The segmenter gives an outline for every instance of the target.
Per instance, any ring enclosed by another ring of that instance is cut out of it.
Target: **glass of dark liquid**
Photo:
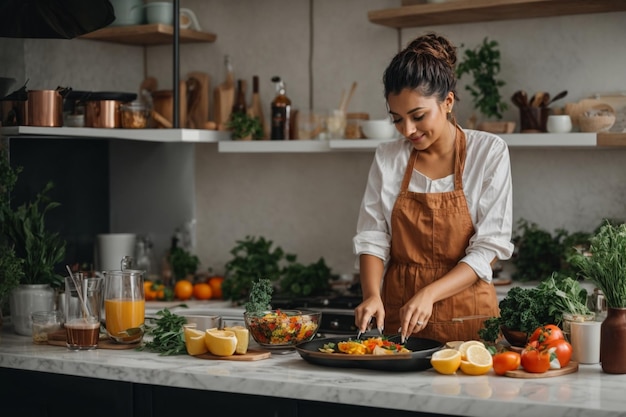
[[[69,350],[88,350],[95,349],[98,344],[100,333],[100,324],[103,289],[103,277],[86,277],[81,273],[75,273],[70,277],[65,277],[65,317],[66,343]]]

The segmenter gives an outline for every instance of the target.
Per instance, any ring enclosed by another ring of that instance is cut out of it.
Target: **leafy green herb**
[[[330,290],[329,280],[333,278],[331,270],[326,264],[324,258],[320,258],[317,262],[306,265],[294,262],[289,264],[283,271],[283,275],[280,280],[281,294],[293,296],[299,296],[322,295]]]
[[[225,264],[226,276],[222,284],[223,298],[235,301],[240,301],[248,299],[253,282],[263,277],[273,282],[279,280],[281,273],[281,264],[286,258],[285,253],[281,247],[277,247],[273,248],[273,242],[262,237],[256,237],[246,236],[245,240],[240,240],[236,241],[236,245],[230,252],[234,257]]]
[[[527,333],[531,333],[538,327],[548,324],[560,325],[563,320],[563,313],[582,314],[587,314],[591,313],[587,307],[586,302],[587,294],[585,289],[580,286],[579,282],[569,277],[561,277],[557,274],[553,274],[550,278],[542,282],[535,288],[513,287],[499,304],[500,310],[500,317],[489,318],[485,322],[483,327],[479,331],[479,336],[483,341],[494,342],[499,335],[500,326],[505,326],[510,329]]]
[[[264,135],[261,120],[257,117],[250,116],[244,113],[233,112],[227,124],[227,127],[231,132],[232,139],[242,139],[250,137],[252,139],[262,139]]]
[[[554,237],[550,232],[540,228],[536,223],[531,223],[521,218],[518,222],[518,229],[513,239],[513,241],[517,247],[517,252],[513,260],[516,270],[512,277],[516,280],[521,281],[540,281],[548,277],[555,271],[560,271],[564,250],[563,241],[567,234],[565,230],[561,229],[557,229]]]
[[[53,201],[48,197],[48,192],[54,187],[53,182],[48,182],[42,191],[38,193],[32,202],[24,203],[15,210],[9,213],[4,213],[2,219],[5,223],[3,230],[8,238],[9,243],[14,247],[17,257],[24,260],[23,266],[24,274],[22,284],[49,284],[54,288],[60,287],[63,282],[63,277],[55,271],[55,266],[61,263],[65,256],[66,242],[58,233],[47,230],[45,222],[45,215],[51,210],[57,207],[61,204]]]
[[[562,313],[568,313],[576,315],[587,315],[592,313],[587,304],[587,291],[580,286],[579,282],[568,276],[557,279],[560,276],[555,272],[551,277],[541,282],[537,288],[545,294],[543,295],[551,301],[547,308],[550,315],[555,317],[558,322],[562,321]]]
[[[266,310],[270,308],[271,299],[271,295],[273,291],[273,288],[270,280],[266,279],[259,279],[257,282],[253,282],[249,297],[249,300],[245,305],[246,312],[252,313]]]
[[[167,356],[178,355],[187,353],[186,349],[183,325],[187,323],[185,317],[176,315],[166,308],[157,312],[157,314],[161,318],[155,319],[155,327],[147,327],[146,334],[152,336],[152,340],[137,348],[139,350],[146,350],[157,353],[161,356]]]
[[[175,247],[170,250],[169,260],[175,280],[183,279],[189,275],[196,273],[200,263],[199,258],[195,255],[184,249],[179,247]]]
[[[607,221],[590,240],[590,256],[580,253],[571,257],[570,262],[580,270],[579,274],[594,283],[604,294],[608,307],[615,308],[626,308],[626,223],[615,225]]]

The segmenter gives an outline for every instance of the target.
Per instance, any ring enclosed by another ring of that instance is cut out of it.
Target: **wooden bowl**
[[[607,131],[614,125],[616,118],[613,108],[607,104],[598,104],[587,110],[579,116],[579,127],[581,132],[596,132]]]
[[[519,347],[523,347],[526,345],[528,338],[528,334],[524,332],[519,331],[510,329],[505,326],[501,326],[500,329],[504,337],[512,346]]]

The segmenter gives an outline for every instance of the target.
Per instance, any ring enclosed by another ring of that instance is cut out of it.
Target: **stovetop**
[[[331,295],[307,297],[298,297],[292,298],[276,296],[272,298],[271,304],[273,308],[290,309],[303,309],[307,308],[345,310],[353,310],[357,305],[361,303],[362,299],[360,295],[343,295]]]

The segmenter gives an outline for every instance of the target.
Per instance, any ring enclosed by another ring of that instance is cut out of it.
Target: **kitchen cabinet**
[[[460,0],[450,1],[451,2],[419,4],[372,11],[368,11],[368,19],[373,23],[399,29],[403,28],[468,23],[561,16],[579,14],[601,13],[626,10],[626,2],[610,0]]]

